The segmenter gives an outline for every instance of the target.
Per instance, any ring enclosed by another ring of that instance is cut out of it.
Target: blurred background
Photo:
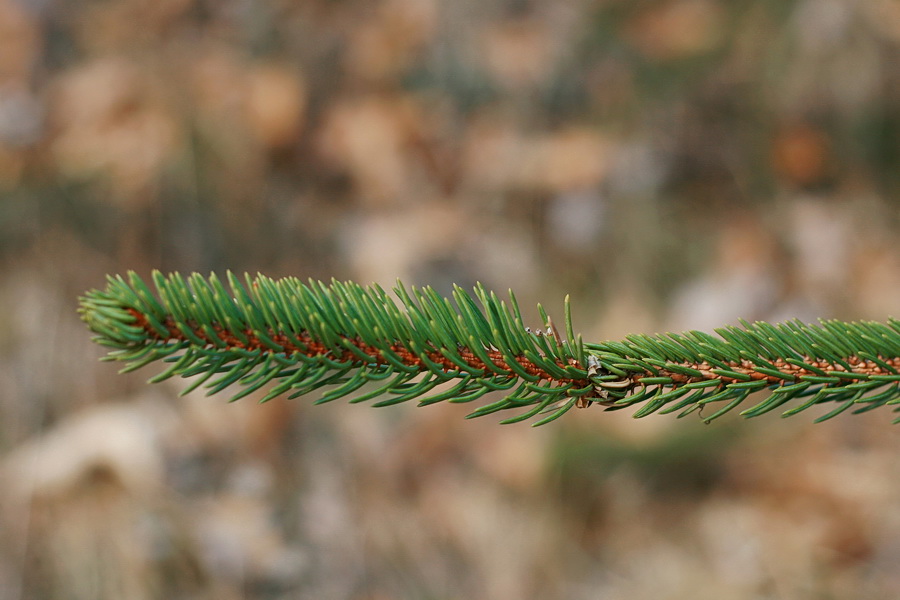
[[[745,319],[899,317],[900,0],[572,0],[322,0],[253,2],[246,0],[0,0],[0,599],[589,599],[900,598],[900,444],[887,409],[813,425],[810,412],[783,421],[775,414],[746,422],[732,415],[705,427],[698,419],[606,413],[596,405],[542,428],[499,426],[493,416],[466,422],[467,406],[369,408],[338,403],[313,408],[309,398],[227,404],[224,397],[176,396],[184,381],[145,386],[154,369],[118,377],[75,313],[78,294],[125,270],[241,271],[435,286],[444,293],[455,283],[515,290],[532,327],[541,327],[534,304],[560,315],[564,295],[572,295],[576,329],[593,342],[639,332],[711,328]]]

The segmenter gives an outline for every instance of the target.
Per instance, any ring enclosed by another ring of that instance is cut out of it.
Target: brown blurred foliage
[[[266,2],[0,0],[0,600],[27,598],[745,598],[898,597],[896,562],[900,532],[896,433],[887,414],[850,415],[813,427],[805,416],[703,426],[659,416],[637,421],[593,407],[541,430],[462,420],[466,407],[312,407],[308,399],[227,405],[219,398],[176,398],[178,382],[148,390],[140,374],[116,377],[76,318],[76,296],[111,272],[232,270],[435,285],[440,291],[479,280],[495,290],[514,289],[536,327],[539,299],[557,314],[564,294],[572,294],[577,328],[590,340],[663,329],[712,328],[739,319],[883,318],[894,313],[900,282],[897,199],[900,195],[900,4],[895,0],[802,0],[730,2],[719,0],[499,0],[448,2],[417,0]]]

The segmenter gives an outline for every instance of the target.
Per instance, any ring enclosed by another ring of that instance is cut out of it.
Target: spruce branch
[[[636,406],[635,418],[653,413],[686,415],[696,411],[708,422],[744,404],[754,392],[765,392],[757,402],[739,414],[752,418],[783,407],[785,417],[823,403],[831,410],[816,419],[817,423],[851,409],[858,414],[887,404],[900,413],[900,322],[892,318],[885,323],[824,320],[817,324],[756,322],[716,329],[716,335],[695,331],[676,334],[628,336],[625,340],[586,344],[574,334],[568,298],[565,303],[564,333],[557,330],[542,306],[543,331],[526,328],[513,292],[507,301],[477,285],[472,294],[456,286],[450,300],[427,288],[394,287],[395,301],[382,287],[335,281],[328,283],[245,275],[243,282],[229,271],[227,287],[215,276],[152,273],[155,293],[132,271],[126,277],[109,275],[106,289],[88,291],[80,300],[79,312],[100,345],[110,348],[105,360],[123,361],[125,373],[159,360],[168,367],[149,381],[153,383],[175,376],[193,378],[183,394],[204,386],[210,395],[235,386],[234,401],[270,385],[261,402],[286,394],[293,398],[326,387],[316,404],[349,396],[354,403],[378,398],[375,407],[416,400],[420,406],[440,402],[469,403],[491,392],[503,392],[502,398],[471,411],[468,418],[518,408],[503,424],[537,418],[536,425],[550,422],[576,406],[603,405],[607,411]]]

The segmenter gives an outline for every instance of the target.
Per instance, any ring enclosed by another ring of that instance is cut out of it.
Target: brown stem
[[[314,339],[305,331],[290,336],[269,329],[267,336],[282,348],[286,355],[301,354],[306,356],[329,355],[338,360],[358,361],[358,355],[349,351],[336,350]],[[212,327],[218,340],[230,348],[272,351],[251,329],[242,330],[246,343],[218,323],[214,323]],[[149,337],[159,341],[189,341],[176,325],[173,317],[167,316],[163,322],[168,335],[162,336],[137,309],[129,308],[129,312]],[[561,384],[574,382],[578,388],[590,385],[589,379],[561,378],[552,375],[524,356],[516,356],[515,361],[525,372],[542,380],[555,381]],[[342,339],[350,343],[377,364],[388,364],[382,350],[366,343],[358,337],[342,336]],[[403,364],[424,369],[424,360],[400,343],[389,345],[389,350],[397,356]],[[470,349],[461,346],[456,350],[462,361],[475,369],[484,370],[487,374],[494,371]],[[510,379],[518,376],[509,366],[503,354],[496,350],[486,348],[484,352],[494,366],[509,373]],[[424,353],[431,362],[440,365],[445,372],[458,371],[458,366],[435,349]],[[187,323],[193,335],[213,346],[217,345],[197,323]],[[571,365],[578,366],[573,359]],[[299,341],[302,346],[293,341]]]

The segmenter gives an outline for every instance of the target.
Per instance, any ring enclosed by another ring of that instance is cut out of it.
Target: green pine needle
[[[562,331],[558,331],[542,307],[543,331],[527,329],[512,291],[507,302],[479,285],[470,293],[457,287],[449,300],[429,288],[394,287],[395,301],[382,287],[335,281],[328,283],[227,274],[227,287],[215,276],[152,273],[155,293],[132,271],[126,276],[109,276],[106,289],[88,291],[80,300],[79,312],[99,344],[109,349],[106,360],[122,361],[125,373],[159,360],[167,366],[151,383],[178,376],[192,379],[184,394],[203,386],[209,395],[234,387],[233,401],[261,390],[263,402],[284,394],[291,398],[324,389],[317,403],[348,397],[354,402],[377,399],[375,407],[416,400],[422,406],[443,401],[466,404],[492,393],[500,398],[471,411],[470,418],[513,409],[519,413],[502,421],[506,424],[536,418],[535,426],[553,421],[572,409],[597,403],[612,411],[635,406],[634,416],[697,412],[708,422],[756,398],[757,402],[739,414],[752,418],[780,408],[786,417],[823,403],[828,406],[817,422],[849,410],[858,414],[888,404],[900,413],[900,323],[821,321],[817,326],[796,321],[774,325],[762,322],[718,329],[716,335],[695,331],[678,334],[628,336],[625,340],[586,344],[574,331],[567,297]]]

